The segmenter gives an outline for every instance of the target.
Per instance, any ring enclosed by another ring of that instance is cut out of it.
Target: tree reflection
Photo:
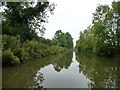
[[[53,62],[54,69],[58,72],[60,72],[63,68],[68,69],[72,61],[73,53],[74,52],[70,52],[68,53],[62,57],[58,59],[55,59]]]
[[[79,63],[79,72],[84,74],[89,80],[90,78],[91,83],[90,81],[89,86],[91,88],[118,88],[120,87],[119,85],[120,83],[118,82],[120,78],[119,77],[120,74],[118,69],[120,68],[119,64],[118,63],[118,59],[114,58],[109,58],[95,57],[87,55],[88,56],[80,55],[76,54],[76,59]]]
[[[39,88],[39,89],[43,88],[43,85],[42,84],[44,80],[43,74],[39,71],[38,71],[36,75],[31,79],[33,80],[29,80],[26,84],[25,86],[31,88]]]
[[[59,55],[59,57],[54,58],[56,57],[46,58],[44,59],[46,60],[42,60],[40,63],[39,61],[39,65],[40,67],[38,68],[41,68],[50,64],[53,64],[53,66],[55,70],[55,71],[60,72],[63,68],[68,69],[72,61],[73,52],[70,52],[65,55],[63,54],[64,55]],[[43,75],[40,71],[40,69],[39,69],[34,77],[27,81],[27,82],[25,86],[25,87],[34,88],[41,88],[39,89],[43,88],[43,83],[44,79]],[[35,65],[37,65],[36,63]]]
[[[43,79],[43,74],[40,72],[39,71],[33,79],[34,79],[33,82],[34,80],[33,84],[34,82],[33,88],[44,87],[42,85],[44,78]]]

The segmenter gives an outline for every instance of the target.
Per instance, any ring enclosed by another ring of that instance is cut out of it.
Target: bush
[[[28,39],[27,41],[22,44],[23,49],[24,47],[25,52],[28,52],[29,56],[32,57],[37,57],[40,52],[39,49],[40,51],[40,47],[38,42],[34,40],[29,41]]]
[[[14,64],[19,63],[19,58],[16,56],[14,56],[14,53],[9,50],[5,50],[3,53],[2,58],[2,63],[5,64]]]
[[[62,47],[56,46],[49,46],[42,43],[38,41],[34,40],[29,41],[29,40],[26,41],[22,43],[20,43],[20,37],[18,36],[15,37],[7,35],[3,35],[3,39],[2,48],[3,55],[2,62],[5,64],[13,64],[21,62],[23,62],[30,59],[31,58],[45,57],[49,55],[53,55],[64,52],[66,49]]]
[[[13,37],[15,36],[3,35],[2,37],[2,41],[3,49],[7,50],[8,49],[14,50],[12,49],[16,48],[20,47],[20,43],[19,36]]]
[[[24,49],[22,48],[16,48],[16,50],[15,48],[13,52],[14,54],[14,55],[18,57],[20,60],[21,61],[23,61],[25,53]]]

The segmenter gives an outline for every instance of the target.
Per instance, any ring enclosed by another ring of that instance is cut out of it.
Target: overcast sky
[[[77,39],[78,41],[79,36],[79,32],[85,30],[92,22],[92,13],[95,12],[96,6],[99,4],[106,4],[111,5],[111,2],[114,0],[51,0],[52,2],[54,1],[57,5],[54,11],[54,15],[50,15],[50,17],[48,19],[49,23],[46,23],[45,26],[47,30],[46,29],[44,37],[52,39],[56,31],[60,29],[61,30],[64,32],[69,32],[71,34],[74,39],[74,44]]]

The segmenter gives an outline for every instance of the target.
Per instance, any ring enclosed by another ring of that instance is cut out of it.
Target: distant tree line
[[[65,33],[61,31],[63,30],[59,30],[57,31],[56,31],[53,38],[51,39],[46,39],[42,37],[36,37],[35,39],[42,42],[43,43],[50,46],[54,45],[57,46],[63,47],[69,49],[73,49],[73,39],[70,33],[68,32]]]
[[[78,52],[83,53],[93,53],[99,56],[111,56],[116,55],[120,53],[120,1],[113,1],[111,6],[105,5],[98,5],[96,9],[95,13],[93,13],[93,16],[92,25],[91,25],[85,30],[82,32],[81,30],[79,39],[76,43],[76,47],[78,51]]]
[[[68,32],[64,33],[60,30],[56,31],[56,32],[53,39],[53,44],[58,46],[65,47],[69,49],[72,49],[73,47],[73,39],[70,33]]]

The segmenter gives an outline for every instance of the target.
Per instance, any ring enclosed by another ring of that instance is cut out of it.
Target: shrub
[[[14,64],[19,63],[19,59],[16,55],[15,57],[13,51],[12,53],[9,49],[4,51],[3,52],[2,59],[2,63],[5,64]]]
[[[30,41],[28,40],[22,44],[23,47],[26,53],[27,51],[30,57],[37,57],[37,56],[39,52],[39,48],[40,50],[39,45],[39,43],[37,41],[33,40]]]
[[[2,43],[3,47],[5,50],[9,49],[14,50],[12,49],[16,48],[20,47],[20,41],[18,36],[14,37],[15,36],[3,35],[2,38]]]
[[[55,54],[64,52],[66,49],[62,47],[56,46],[51,46],[45,45],[45,44],[35,40],[31,40],[31,41],[28,40],[22,43],[20,43],[20,37],[18,36],[15,37],[7,35],[3,35],[2,51],[3,53],[2,62],[5,64],[13,64],[21,62],[25,62],[23,61],[28,60],[31,58],[45,57],[49,55],[55,55]]]
[[[14,54],[14,55],[18,57],[20,60],[21,61],[23,61],[25,53],[24,49],[22,48],[16,48],[16,50],[15,48],[13,52]]]

